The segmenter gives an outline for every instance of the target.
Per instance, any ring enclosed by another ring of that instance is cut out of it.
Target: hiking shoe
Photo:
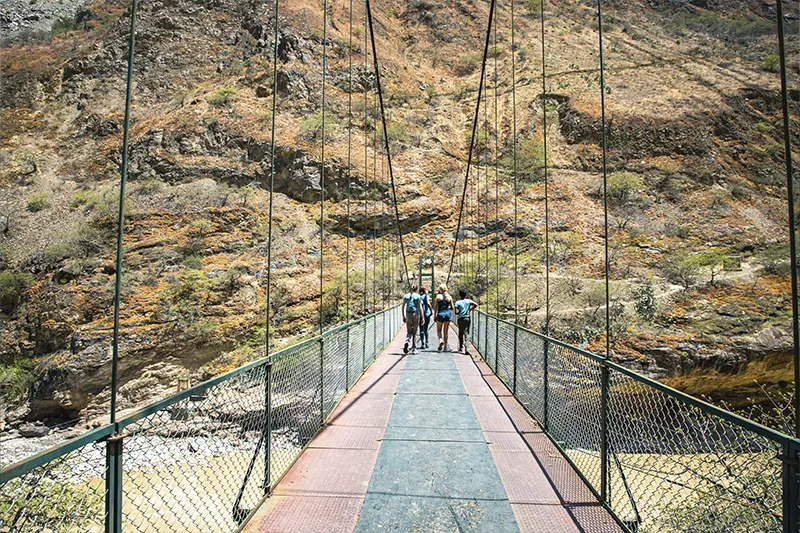
[[[440,352],[442,351],[444,346],[444,342],[441,340],[440,339],[438,347],[438,351]]]
[[[403,350],[404,354],[408,354],[408,342],[407,340],[404,344]]]

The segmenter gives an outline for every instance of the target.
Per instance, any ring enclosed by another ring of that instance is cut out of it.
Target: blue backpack
[[[420,302],[420,295],[417,293],[408,293],[404,296],[405,308],[405,312],[408,314],[414,314],[418,313]]]

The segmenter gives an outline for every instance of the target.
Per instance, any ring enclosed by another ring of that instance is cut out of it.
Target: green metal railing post
[[[543,430],[548,433],[549,427],[549,421],[548,423],[549,415],[549,341],[545,339],[543,342],[543,390]]]
[[[782,511],[783,519],[783,533],[796,533],[800,527],[800,443],[788,439],[783,445],[782,453],[783,469],[783,488]]]
[[[123,437],[118,433],[113,433],[106,441],[106,516],[105,529],[106,533],[121,533],[122,529],[122,455]]]
[[[601,467],[601,479],[600,496],[603,503],[610,504],[609,486],[608,479],[609,475],[608,468],[609,457],[608,448],[608,406],[609,384],[609,369],[604,363],[601,367],[601,436],[600,445]]]
[[[265,435],[264,443],[265,449],[265,460],[264,491],[265,495],[270,495],[272,487],[271,484],[271,442],[272,420],[272,411],[271,407],[272,401],[272,370],[273,364],[271,360],[266,364],[265,373],[265,425],[264,429]]]

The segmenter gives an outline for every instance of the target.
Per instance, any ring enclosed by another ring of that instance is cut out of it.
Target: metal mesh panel
[[[385,335],[384,326],[384,313],[379,313],[375,318],[375,330],[376,344],[375,349],[373,355],[373,359],[377,356],[383,345],[383,339]]]
[[[485,314],[486,326],[484,332],[485,337],[483,340],[483,346],[485,346],[485,358],[490,361],[496,374],[498,371],[498,363],[497,354],[494,348],[496,339],[495,338],[496,334],[495,329],[497,325],[497,322],[495,318]]]
[[[0,486],[0,531],[7,532],[104,531],[106,486],[105,480],[106,448],[105,442],[92,442],[43,464]]]
[[[621,518],[635,520],[637,511],[641,516],[640,532],[727,531],[745,531],[755,533],[782,531],[782,463],[778,456],[781,446],[775,442],[612,370],[610,377],[609,406],[609,457],[610,495],[612,508]]]
[[[320,399],[320,347],[318,341],[304,345],[300,349],[282,355],[274,364],[272,374],[272,433],[271,468],[272,480],[275,481],[289,469],[304,447],[321,426]]]
[[[601,473],[600,444],[601,436],[601,367],[600,363],[579,353],[551,343],[549,357],[549,409],[548,418],[551,435],[561,446],[569,457],[591,485],[599,492]]]
[[[363,366],[365,361],[364,355],[365,327],[365,323],[361,321],[350,328],[350,335],[349,340],[350,344],[349,365],[349,379],[348,383],[350,387],[358,380],[363,370]]]
[[[544,342],[542,338],[520,328],[517,334],[517,384],[516,395],[520,401],[536,418],[543,426],[544,422]],[[512,338],[505,341],[505,345],[511,345],[513,350],[513,331],[510,332]],[[502,334],[500,339],[505,340],[506,335]]]
[[[236,527],[233,510],[248,468],[254,468],[249,481],[243,488],[240,507],[248,511],[257,505],[264,493],[264,447],[259,445],[266,421],[265,410],[266,365],[262,365],[154,412],[127,426],[123,432],[123,529],[130,531],[229,531]]]
[[[375,321],[374,317],[369,317],[365,320],[366,326],[366,346],[365,359],[367,364],[373,360],[375,351]]]
[[[489,338],[488,343],[492,352],[496,355],[497,367],[497,375],[510,389],[513,387],[514,371],[514,358],[513,347],[514,329],[513,325],[493,319],[490,321]],[[505,346],[506,350],[501,348]]]
[[[324,381],[325,403],[325,417],[331,414],[336,405],[347,392],[347,378],[348,344],[347,329],[344,328],[325,336],[324,343]]]
[[[486,358],[485,349],[485,345],[483,341],[485,337],[485,333],[484,329],[486,326],[485,314],[479,312],[477,315],[478,321],[475,328],[471,328],[472,342],[473,345],[488,364],[489,362]]]

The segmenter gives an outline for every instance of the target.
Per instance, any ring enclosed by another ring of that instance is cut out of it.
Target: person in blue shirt
[[[457,318],[459,345],[458,351],[461,352],[463,348],[464,354],[467,354],[467,350],[465,342],[465,335],[469,332],[471,319],[470,318],[469,313],[477,307],[477,303],[472,300],[467,298],[467,292],[464,288],[459,291],[460,300],[456,301],[454,306]]]
[[[429,347],[429,331],[432,315],[433,314],[431,300],[426,289],[423,285],[420,290],[422,309],[422,320],[420,324],[420,340],[421,348],[425,349]]]
[[[416,355],[416,335],[420,322],[422,314],[422,304],[420,294],[417,293],[418,286],[414,283],[411,288],[411,292],[404,295],[403,300],[403,322],[406,324],[407,332],[403,350],[405,354],[409,354],[409,342],[411,345],[411,353]]]

